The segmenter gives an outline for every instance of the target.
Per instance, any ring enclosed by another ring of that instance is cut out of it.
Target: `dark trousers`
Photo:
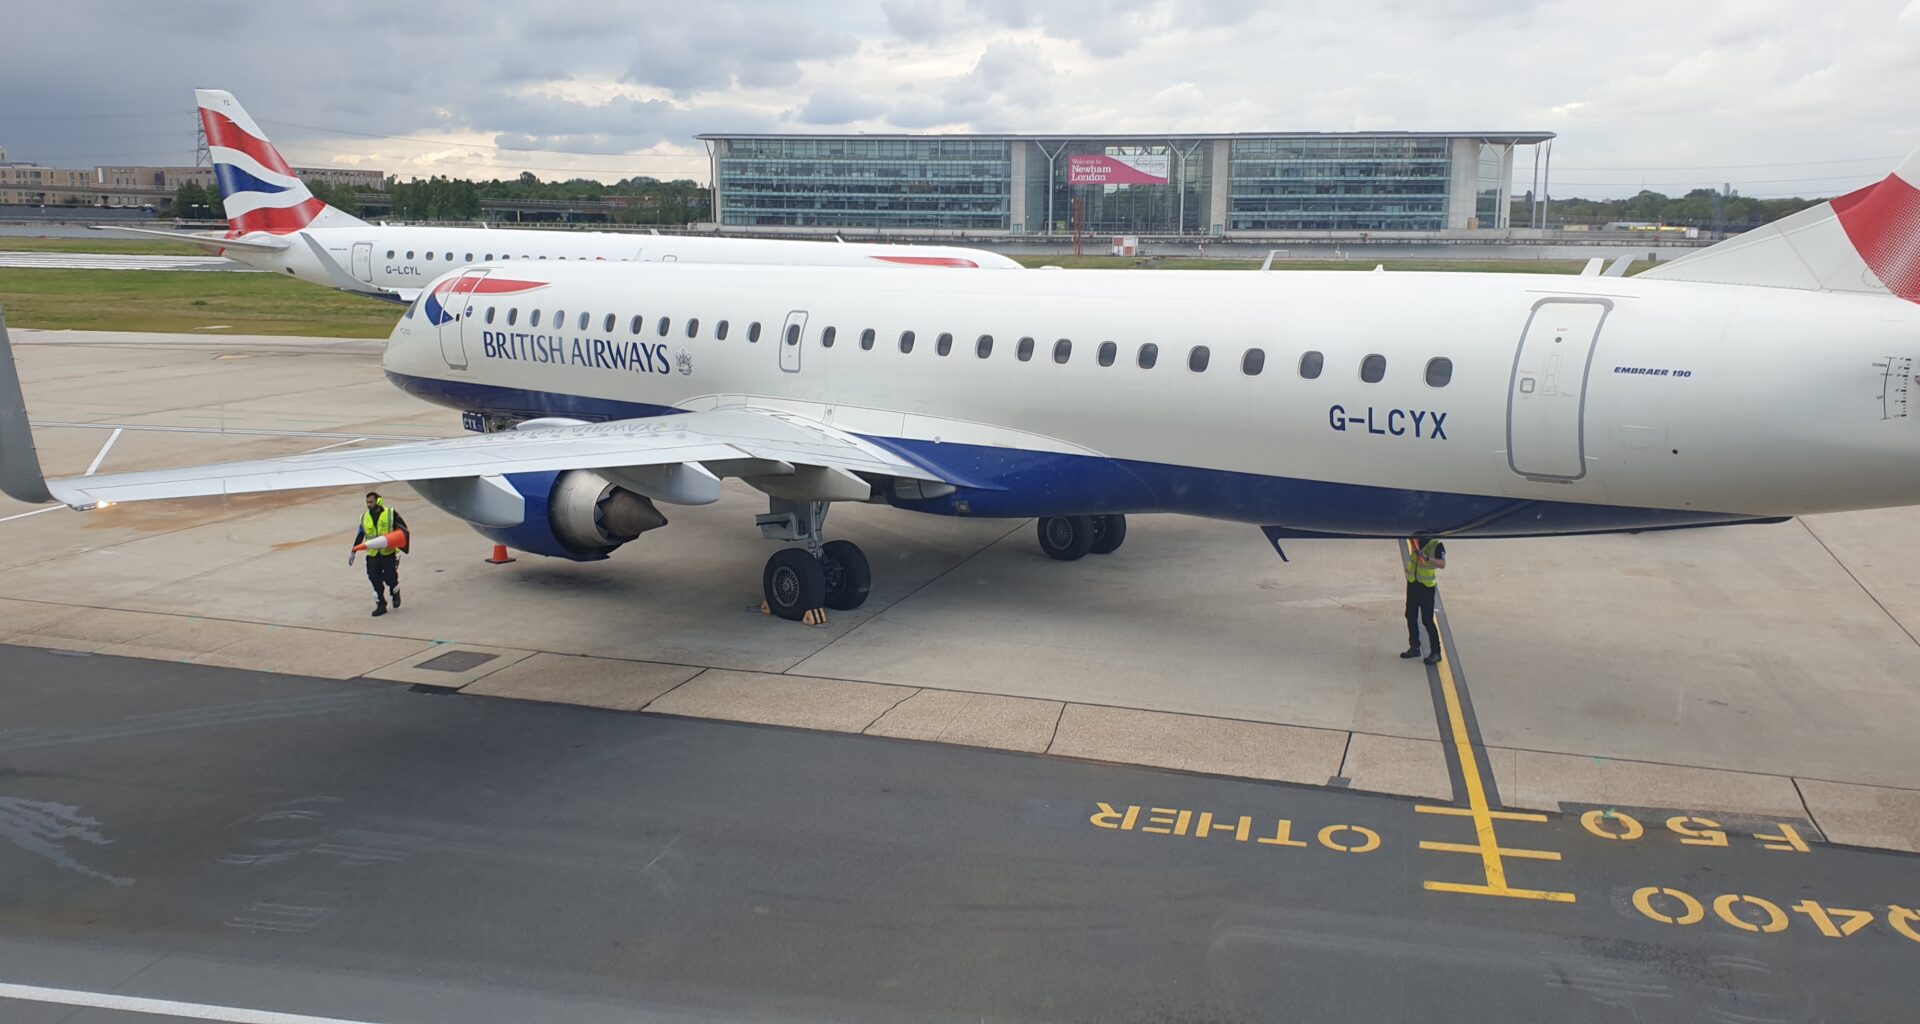
[[[399,583],[397,565],[398,559],[396,555],[369,555],[365,560],[368,578],[375,592],[377,603],[385,605],[384,585],[387,590],[396,591]]]
[[[1423,624],[1429,641],[1429,651],[1436,652],[1441,648],[1435,614],[1437,587],[1429,587],[1416,582],[1407,582],[1405,615],[1409,634],[1409,648],[1420,647],[1419,628]]]

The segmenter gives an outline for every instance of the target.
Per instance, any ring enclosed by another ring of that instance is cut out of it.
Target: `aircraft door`
[[[808,313],[797,310],[788,312],[778,339],[780,368],[785,372],[792,373],[800,371],[803,340]]]
[[[1613,303],[1604,299],[1545,299],[1535,304],[1520,341],[1510,382],[1507,437],[1508,461],[1513,472],[1531,478],[1578,480],[1586,475],[1583,424],[1589,371],[1600,330]]]
[[[477,339],[479,327],[468,328],[468,324],[473,318],[472,296],[489,270],[466,271],[453,280],[443,293],[428,296],[427,311],[437,319],[438,338],[443,357],[450,369],[463,370],[468,368],[465,340],[470,335]]]
[[[371,242],[360,242],[352,244],[351,257],[351,267],[353,276],[362,282],[371,283],[373,278],[372,269],[372,254],[373,246]]]

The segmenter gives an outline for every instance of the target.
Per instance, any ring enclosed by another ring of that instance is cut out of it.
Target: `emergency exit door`
[[[787,314],[778,341],[780,367],[785,372],[793,373],[800,371],[804,332],[808,314],[804,311],[795,310]]]
[[[352,244],[351,255],[351,267],[353,276],[361,282],[372,283],[372,256],[373,246],[371,242],[361,242]]]
[[[1547,299],[1535,304],[1518,346],[1510,384],[1507,439],[1508,460],[1512,471],[1525,477],[1576,480],[1585,476],[1584,419],[1589,374],[1599,334],[1612,303],[1604,299]]]

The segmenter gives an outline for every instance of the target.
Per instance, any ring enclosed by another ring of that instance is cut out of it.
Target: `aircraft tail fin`
[[[366,223],[316,199],[256,123],[229,92],[218,90],[196,90],[196,99],[228,221],[229,233],[235,237],[257,232],[284,235],[307,228],[348,227]]]
[[[1920,304],[1920,151],[1916,151],[1882,181],[1656,267],[1639,276],[1658,279],[1756,285],[1794,289],[1893,295]]]

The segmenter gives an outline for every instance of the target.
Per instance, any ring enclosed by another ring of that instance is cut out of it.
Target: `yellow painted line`
[[[1563,855],[1556,851],[1548,851],[1499,847],[1493,851],[1500,857],[1559,861]],[[1483,851],[1478,845],[1429,841],[1422,841],[1418,844],[1421,849],[1434,851],[1477,854]]]
[[[1521,889],[1483,885],[1427,881],[1422,884],[1427,890],[1434,891],[1538,900],[1550,902],[1571,903],[1576,901],[1575,893]]]
[[[1466,724],[1463,707],[1444,637],[1435,637],[1439,655],[1437,668],[1449,724],[1450,738],[1456,750],[1469,803],[1463,814],[1473,819],[1477,844],[1430,844],[1422,841],[1421,848],[1479,854],[1487,880],[1485,885],[1425,881],[1426,890],[1572,903],[1576,899],[1573,893],[1511,888],[1508,884],[1502,854],[1525,858],[1558,859],[1559,855],[1541,851],[1502,851],[1494,825],[1495,819],[1546,821],[1545,816],[1492,811],[1489,804],[1485,784]],[[1416,812],[1462,814],[1461,810],[1416,806]],[[1416,548],[1408,541],[1407,550],[1410,555]]]

